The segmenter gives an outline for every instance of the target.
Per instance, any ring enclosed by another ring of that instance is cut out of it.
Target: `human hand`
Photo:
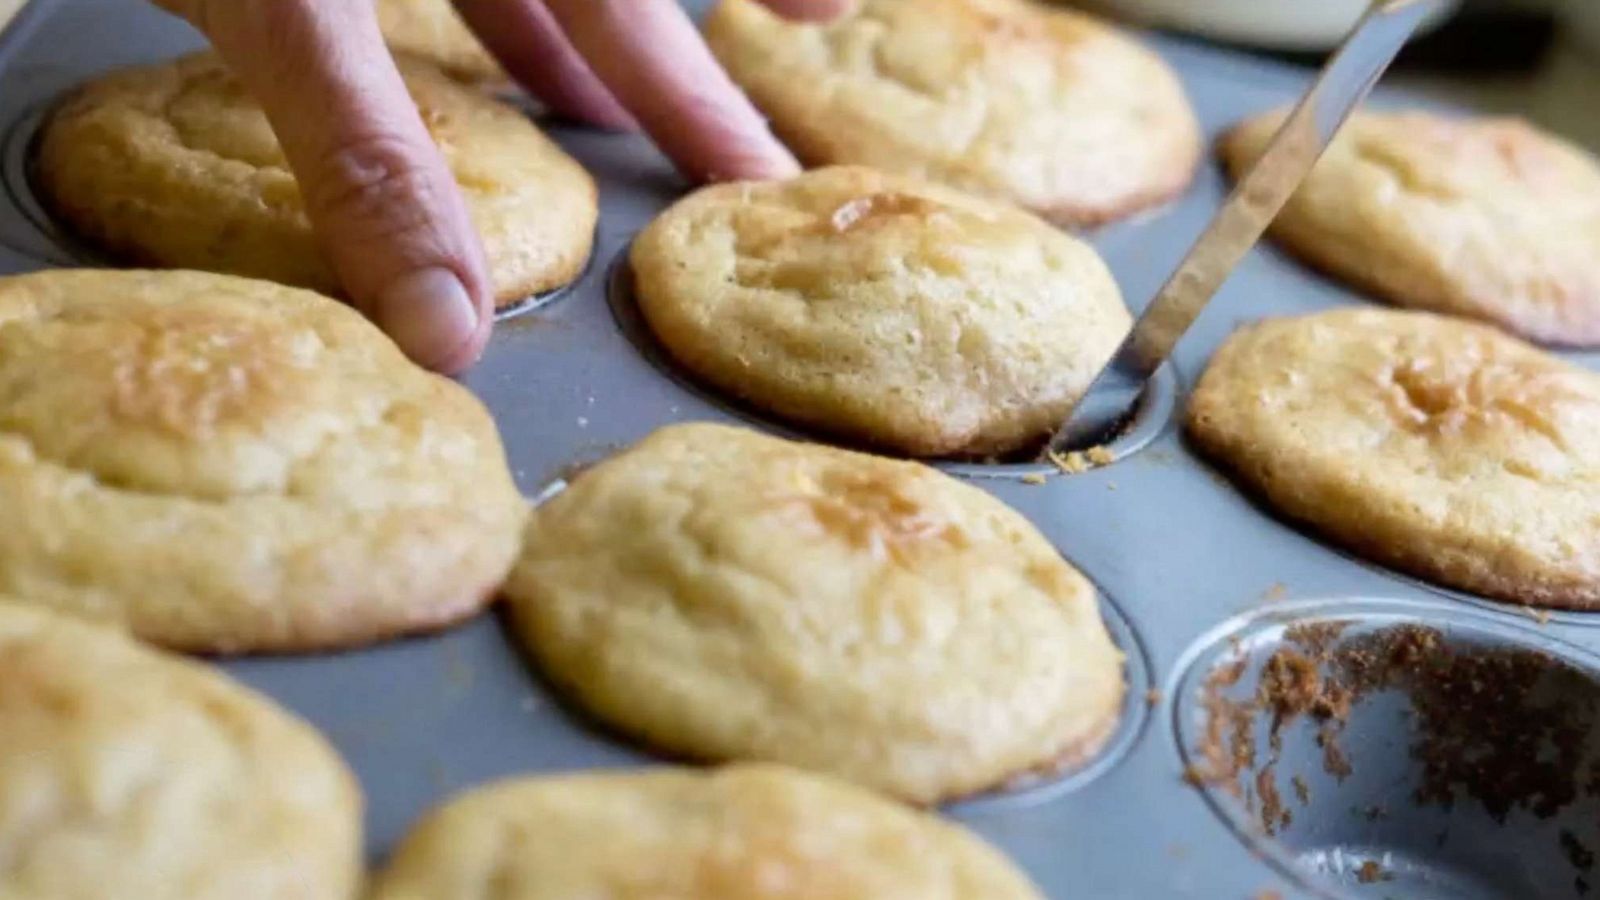
[[[263,107],[300,185],[308,215],[348,296],[415,361],[440,372],[456,373],[476,361],[489,337],[494,303],[484,256],[453,177],[422,123],[383,41],[371,0],[155,0],[202,31]],[[457,0],[461,14],[513,77],[555,111],[608,127],[642,127],[685,174],[697,179],[778,177],[796,171],[795,159],[770,135],[760,115],[716,63],[677,0]],[[851,0],[763,0],[782,15],[815,18],[837,15]]]

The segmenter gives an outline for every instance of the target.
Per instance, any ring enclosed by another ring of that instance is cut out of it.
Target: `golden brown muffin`
[[[27,606],[0,600],[0,896],[9,900],[289,900],[350,900],[361,880],[361,797],[355,781],[335,752],[311,727],[217,672],[139,645],[126,636]]]
[[[428,60],[456,78],[472,83],[497,84],[507,82],[507,76],[494,58],[478,40],[448,0],[376,0],[376,11],[384,38],[392,50]]]
[[[1093,225],[1166,201],[1186,189],[1201,153],[1198,125],[1175,75],[1158,56],[1108,26],[1082,13],[1018,0],[861,0],[852,12],[826,25],[784,20],[754,0],[721,0],[704,24],[707,41],[728,70],[772,121],[773,129],[810,164],[861,164],[943,182],[1024,205],[1061,224]]]
[[[1425,313],[1347,309],[1261,323],[1236,333],[1217,353],[1192,396],[1187,425],[1196,444],[1277,509],[1364,556],[1447,586],[1523,604],[1578,608],[1600,607],[1600,375],[1577,367],[1485,326]]]
[[[599,717],[656,748],[698,759],[772,761],[825,772],[916,802],[930,803],[992,788],[1020,775],[1079,763],[1098,749],[1117,721],[1124,691],[1121,657],[1100,618],[1094,589],[1028,521],[980,490],[922,465],[774,438],[730,427],[701,424],[669,427],[586,473],[531,516],[523,554],[505,590],[520,634],[549,675]]]
[[[688,369],[724,391],[799,423],[858,442],[921,456],[1002,454],[1037,442],[1054,430],[1132,325],[1115,281],[1092,248],[1022,211],[916,180],[853,167],[820,169],[783,182],[735,183],[704,188],[671,207],[639,235],[630,254],[641,311],[662,344]]]
[[[264,282],[193,272],[55,271],[0,279],[0,511],[0,590],[55,609],[124,625],[151,641],[196,651],[290,651],[346,646],[453,623],[482,609],[515,558],[526,507],[512,482],[494,424],[482,406],[458,384],[412,365],[391,342],[353,310],[316,294]]]
[[[651,898],[655,900],[985,900],[1042,900],[1035,888],[1001,854],[964,829],[844,784],[775,765],[740,765],[707,772],[679,769],[566,775],[506,781],[466,793],[429,814],[402,843],[372,891],[371,900],[570,900],[574,898]]]
[[[83,87],[48,119],[38,157],[39,178],[49,204],[71,227],[123,259],[152,266],[199,269],[262,278],[338,296],[341,288],[316,242],[298,188],[263,112],[215,56],[205,53],[162,64],[117,72]],[[588,174],[516,110],[453,81],[432,67],[414,61],[401,63],[409,88],[456,178],[483,243],[497,300],[502,306],[570,282],[580,275],[590,253],[596,217],[596,187]]]
[[[1304,260],[1396,304],[1483,320],[1544,344],[1600,346],[1600,165],[1583,151],[1516,119],[1452,118],[1432,113],[1365,111],[1355,114],[1272,226],[1271,234]],[[1239,124],[1221,143],[1221,155],[1236,177],[1261,153],[1285,115],[1281,110]]]

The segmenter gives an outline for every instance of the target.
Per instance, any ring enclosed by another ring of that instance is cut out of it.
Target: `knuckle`
[[[401,138],[385,135],[371,135],[347,141],[321,159],[308,179],[306,202],[314,218],[337,220],[339,229],[360,240],[383,240],[430,229],[434,212],[445,191],[438,168]]]

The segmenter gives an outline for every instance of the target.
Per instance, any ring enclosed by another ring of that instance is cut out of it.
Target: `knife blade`
[[[1232,271],[1306,177],[1339,128],[1374,85],[1422,21],[1443,4],[1443,0],[1379,0],[1370,7],[1341,46],[1328,60],[1318,78],[1173,272],[1047,445],[1041,460],[1108,442],[1131,417],[1147,384]]]

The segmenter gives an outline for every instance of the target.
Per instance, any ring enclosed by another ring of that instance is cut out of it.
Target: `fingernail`
[[[428,368],[441,369],[458,362],[455,358],[476,333],[480,321],[476,306],[470,294],[454,272],[441,266],[410,272],[398,278],[379,294],[374,310],[373,319],[413,361]]]

